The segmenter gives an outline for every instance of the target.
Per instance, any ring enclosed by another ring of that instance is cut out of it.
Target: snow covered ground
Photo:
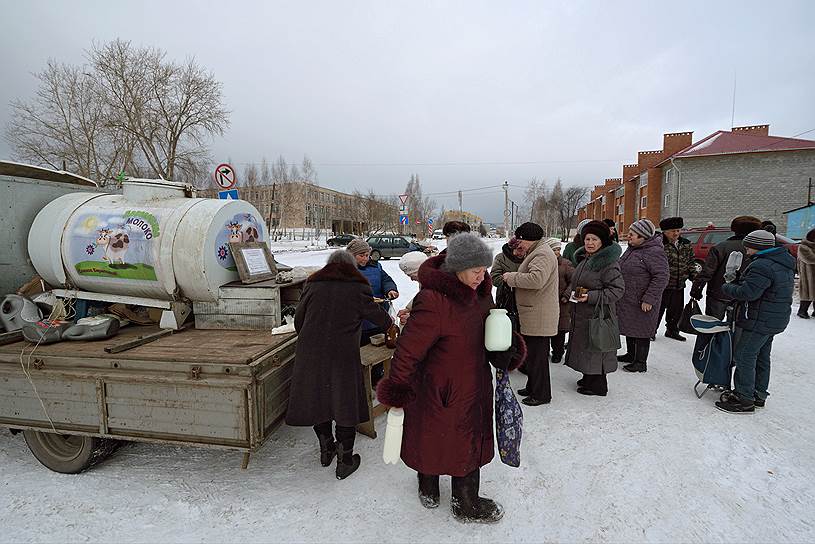
[[[241,471],[239,453],[139,444],[128,445],[88,473],[72,476],[51,473],[32,457],[20,436],[0,435],[0,541],[231,542],[307,541],[324,542],[578,542],[815,542],[815,413],[809,403],[814,385],[815,322],[793,317],[791,327],[775,341],[771,393],[766,408],[753,415],[729,415],[714,409],[712,393],[699,400],[693,394],[694,373],[689,362],[692,342],[679,343],[659,335],[651,350],[648,373],[631,375],[620,371],[610,375],[608,398],[583,397],[575,392],[576,373],[562,365],[552,366],[553,404],[526,409],[521,468],[513,470],[496,459],[482,471],[482,494],[500,501],[507,511],[503,521],[495,526],[460,525],[449,514],[450,478],[442,478],[442,507],[432,511],[419,506],[415,474],[403,465],[385,466],[381,459],[382,434],[376,441],[359,434],[356,447],[364,462],[358,472],[345,481],[336,481],[332,468],[320,468],[316,440],[311,429],[282,426],[260,452],[253,455],[248,471]],[[400,308],[417,290],[398,269],[398,259],[382,262],[400,286]],[[330,252],[288,253],[278,259],[289,265],[319,265]],[[525,385],[523,375],[512,377],[515,388]],[[384,433],[385,418],[378,418],[377,429]],[[497,253],[501,241],[490,240]]]

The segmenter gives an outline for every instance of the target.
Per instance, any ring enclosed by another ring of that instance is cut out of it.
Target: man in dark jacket
[[[370,283],[374,297],[385,301],[380,304],[384,311],[388,311],[390,307],[390,300],[396,299],[399,295],[395,281],[383,270],[381,264],[370,259],[371,248],[366,241],[359,239],[353,239],[345,249],[354,256],[357,262],[359,271]],[[370,337],[376,334],[386,332],[369,321],[364,321],[362,327],[361,346],[370,343]]]
[[[679,332],[678,325],[684,305],[684,293],[686,280],[695,278],[696,273],[693,249],[690,241],[681,236],[681,230],[684,226],[683,217],[671,217],[660,220],[660,226],[663,236],[663,244],[669,267],[669,282],[662,295],[659,317],[657,326],[661,323],[663,315],[667,312],[666,327],[666,337],[681,341],[687,340]]]
[[[707,297],[705,310],[706,314],[720,319],[724,319],[728,304],[732,299],[722,291],[727,263],[731,253],[736,252],[745,253],[742,241],[746,235],[761,228],[761,221],[755,217],[747,216],[741,216],[732,220],[730,229],[734,232],[733,236],[711,248],[706,259],[701,272],[695,278],[690,296],[697,300],[701,300],[703,288],[707,285]]]
[[[738,303],[736,323],[737,328],[734,358],[736,369],[734,377],[735,391],[725,393],[715,405],[721,410],[733,413],[753,413],[756,406],[763,407],[767,398],[770,373],[771,351],[774,336],[784,331],[789,323],[793,296],[796,261],[785,247],[775,247],[775,236],[766,230],[757,230],[747,235],[742,243],[751,259],[738,282],[723,284],[722,291]],[[728,276],[727,280],[731,281],[733,276]]]

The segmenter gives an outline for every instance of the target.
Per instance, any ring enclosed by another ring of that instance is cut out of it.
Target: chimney
[[[667,157],[672,155],[692,145],[692,131],[688,132],[670,133],[663,134],[663,146],[664,156]]]
[[[769,136],[769,125],[768,124],[764,125],[759,125],[736,127],[731,128],[734,134],[746,134],[760,136]]]
[[[623,165],[623,169],[622,180],[624,182],[635,176],[639,173],[638,164],[626,164],[628,165]]]
[[[649,168],[662,161],[663,155],[663,150],[655,150],[653,151],[642,151],[638,152],[638,173],[643,173]]]

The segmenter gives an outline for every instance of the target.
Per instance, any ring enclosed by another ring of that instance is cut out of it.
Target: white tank
[[[131,180],[123,183],[123,195],[91,193],[71,193],[58,198],[46,205],[36,217],[29,233],[28,246],[32,264],[41,276],[51,285],[102,293],[136,296],[167,300],[186,298],[195,301],[216,301],[219,286],[239,278],[228,242],[266,241],[266,225],[257,210],[246,201],[191,198],[185,196],[190,188],[184,184],[155,180]]]

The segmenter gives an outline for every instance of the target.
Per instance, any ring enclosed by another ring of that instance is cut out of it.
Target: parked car
[[[327,240],[327,245],[332,247],[337,246],[345,246],[357,237],[353,235],[347,234],[342,234],[335,237],[331,238]]]
[[[693,247],[694,255],[697,271],[701,271],[702,266],[711,248],[717,244],[735,235],[734,232],[727,228],[705,227],[707,228],[694,228],[682,231],[682,236],[690,241]],[[777,233],[776,239],[784,244],[793,256],[797,258],[798,246],[798,242]]]
[[[413,251],[421,251],[424,249],[417,244],[411,242],[403,236],[395,235],[380,235],[370,237],[366,240],[372,249],[371,254],[371,258],[375,261],[382,259],[388,259],[392,257],[400,257],[406,253]]]

